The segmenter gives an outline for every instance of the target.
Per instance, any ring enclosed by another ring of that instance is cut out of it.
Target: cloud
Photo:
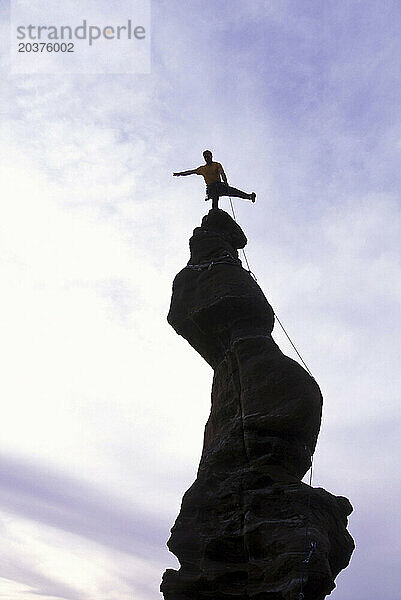
[[[2,580],[6,579],[28,587],[29,589],[28,594],[32,594],[42,596],[54,598],[61,598],[67,600],[80,600],[80,592],[72,587],[62,582],[53,579],[23,565],[19,565],[16,561],[12,564],[6,565],[2,564]]]
[[[163,539],[168,529],[168,523],[163,522],[163,517],[145,511],[133,498],[129,507],[120,502],[117,496],[113,498],[103,490],[30,461],[22,461],[9,456],[1,456],[0,505],[3,514],[1,552],[2,555],[1,577],[25,585],[36,595],[76,600],[84,595],[89,598],[131,598],[133,590],[141,598],[146,598],[153,588],[157,590],[161,567],[166,559]]]
[[[136,505],[133,498],[130,510],[117,509],[116,499],[108,496],[98,489],[94,489],[67,476],[62,476],[31,464],[27,464],[2,456],[2,471],[0,477],[0,503],[4,510],[13,512],[25,517],[90,538],[99,543],[114,547],[121,551],[139,553],[149,556],[157,554],[161,549],[163,540],[159,536],[165,525],[155,514],[145,514],[142,508]]]

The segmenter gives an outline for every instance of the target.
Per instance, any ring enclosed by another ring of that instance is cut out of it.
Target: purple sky
[[[0,261],[2,273],[2,348],[0,466],[0,600],[58,600],[150,600],[157,598],[161,572],[177,563],[164,546],[184,493],[196,474],[210,402],[211,369],[166,323],[173,276],[188,260],[188,237],[207,209],[201,178],[173,179],[171,172],[201,165],[203,148],[211,148],[234,186],[258,193],[256,205],[236,200],[236,214],[249,239],[247,254],[261,287],[303,354],[322,389],[325,401],[323,424],[315,457],[314,485],[348,497],[355,508],[349,526],[357,545],[350,567],[339,576],[332,600],[399,600],[401,500],[399,477],[400,235],[400,3],[395,1],[229,0],[178,2],[152,0],[152,73],[148,75],[10,75],[8,60],[8,7],[0,0],[2,85],[0,95],[2,208]],[[288,355],[294,355],[278,327],[273,336]]]

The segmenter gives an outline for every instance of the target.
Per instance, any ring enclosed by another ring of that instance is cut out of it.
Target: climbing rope
[[[316,541],[311,541],[309,545],[309,531],[311,511],[311,498],[312,490],[313,468],[313,455],[310,450],[309,447],[305,446],[309,453],[310,457],[310,469],[308,490],[307,503],[307,508],[305,520],[305,531],[303,557],[301,571],[300,588],[298,600],[305,600],[304,589],[304,585],[307,580],[307,576],[308,566],[312,556],[316,548]],[[313,375],[285,328],[278,316],[273,309],[274,315],[287,338],[307,371],[314,380]],[[255,281],[257,283],[257,279],[250,268],[249,262],[244,249],[242,251],[247,268],[248,271]],[[232,214],[235,222],[237,222],[233,204],[231,196],[229,197]]]
[[[307,371],[311,376],[314,380],[314,377],[312,373],[295,345],[284,327],[284,326],[276,313],[273,308],[274,315],[283,331],[290,343],[296,353]],[[251,270],[249,264],[249,262],[244,249],[241,248],[248,271],[257,283],[257,278]],[[231,196],[229,199],[234,220],[237,223],[236,217],[233,204]]]
[[[305,368],[314,380],[314,377],[312,373],[305,362],[300,353],[291,339],[289,335],[283,325],[278,316],[274,311],[274,308],[273,310],[274,314],[278,322],[282,329],[292,346],[298,356],[302,362]]]
[[[243,253],[244,259],[246,263],[248,271],[257,283],[257,279],[256,277],[251,270],[249,264],[246,254],[244,249],[241,249],[242,253]],[[231,208],[233,215],[234,221],[237,222],[233,205],[232,199],[233,198],[229,197]]]
[[[313,455],[314,454],[310,453],[311,461],[309,481],[309,485],[307,505],[307,512],[305,522],[305,530],[304,547],[301,576],[299,598],[299,600],[304,600],[304,594],[303,592],[304,582],[307,576],[307,568],[313,553],[316,548],[316,542],[312,541],[309,549],[308,546],[309,526],[311,509],[311,496],[312,488],[313,466]],[[305,446],[309,451],[310,452],[309,448]]]

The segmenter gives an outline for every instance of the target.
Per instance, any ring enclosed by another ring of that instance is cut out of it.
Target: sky
[[[357,546],[350,565],[338,578],[332,600],[399,600],[401,500],[400,473],[400,216],[401,150],[400,3],[390,0],[278,0],[152,1],[151,74],[11,74],[9,60],[9,4],[1,0],[0,166],[2,183],[0,261],[2,287],[0,409],[0,600],[150,600],[162,598],[158,590],[163,571],[178,564],[165,545],[184,493],[196,476],[210,404],[212,369],[166,323],[173,277],[188,262],[188,238],[207,210],[201,177],[173,178],[171,172],[200,166],[205,147],[224,165],[230,184],[258,194],[256,204],[235,200],[237,218],[248,238],[247,256],[260,285],[318,381],[324,397],[323,423],[314,461],[313,485],[349,498],[354,507],[349,526]],[[284,352],[296,357],[278,326],[272,334]]]

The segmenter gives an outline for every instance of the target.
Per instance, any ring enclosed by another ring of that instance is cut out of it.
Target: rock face
[[[161,589],[166,600],[322,600],[335,587],[334,578],[349,562],[354,546],[346,527],[352,508],[347,498],[334,496],[320,488],[312,488],[300,481],[311,465],[321,421],[322,397],[317,383],[300,365],[282,353],[271,337],[274,321],[274,313],[262,291],[248,271],[244,270],[238,257],[238,249],[243,248],[247,240],[240,227],[225,211],[213,209],[205,216],[190,240],[191,257],[187,266],[175,277],[168,321],[203,357],[214,369],[211,412],[205,429],[203,450],[196,481],[184,495],[180,513],[172,529],[168,547],[179,559],[181,567],[178,571],[169,569],[164,573]]]

